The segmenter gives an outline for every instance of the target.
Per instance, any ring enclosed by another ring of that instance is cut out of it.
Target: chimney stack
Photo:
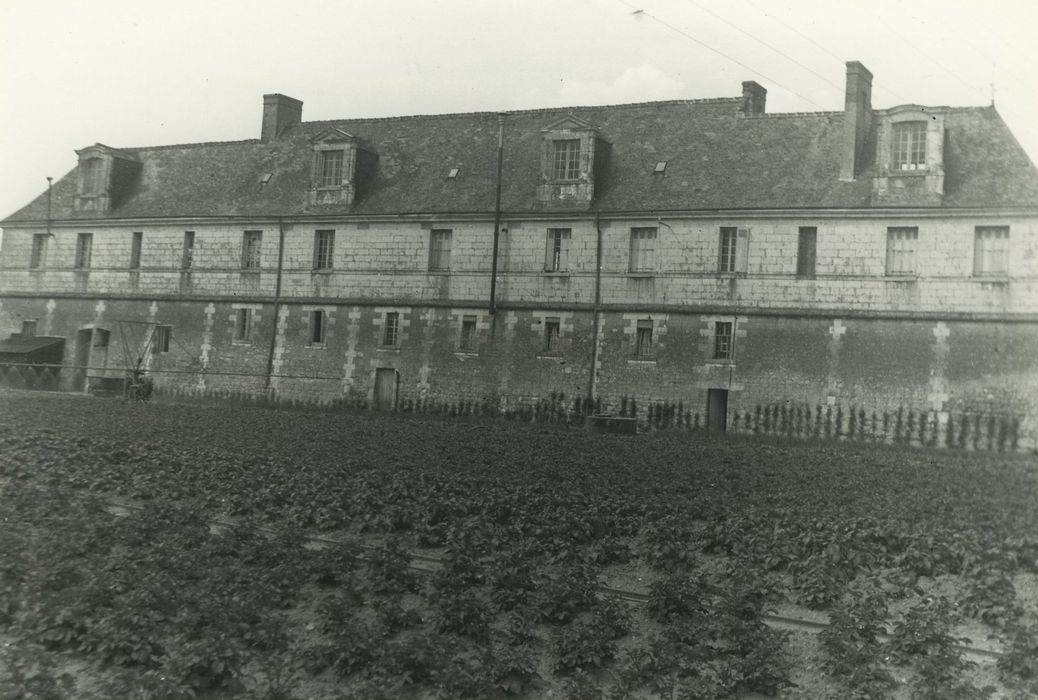
[[[287,127],[301,123],[302,108],[303,102],[279,93],[263,95],[264,106],[260,140],[267,141],[277,138]]]
[[[755,81],[745,81],[741,84],[743,89],[742,96],[742,103],[741,112],[745,115],[755,115],[764,114],[767,90]]]
[[[873,74],[858,61],[850,61],[846,63],[847,69],[845,100],[844,131],[842,143],[840,180],[853,181],[861,168],[865,147],[865,142],[871,129],[872,119],[871,90]]]

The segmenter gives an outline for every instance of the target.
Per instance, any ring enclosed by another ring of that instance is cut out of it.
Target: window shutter
[[[748,268],[748,248],[750,233],[750,228],[739,228],[737,232],[735,271],[737,272],[746,273]]]
[[[567,231],[562,234],[560,240],[560,263],[559,267],[560,271],[564,271],[568,270],[568,253],[570,242],[570,233]]]
[[[553,270],[554,236],[554,230],[548,229],[545,238],[545,249],[544,268],[547,272]]]

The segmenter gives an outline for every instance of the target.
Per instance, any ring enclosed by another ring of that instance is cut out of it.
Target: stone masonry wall
[[[399,374],[399,403],[409,406],[421,401],[470,402],[507,410],[556,395],[569,404],[588,395],[594,334],[592,313],[531,308],[503,308],[493,319],[484,307],[377,306],[373,304],[281,304],[275,320],[274,304],[246,302],[0,297],[0,338],[19,331],[23,320],[36,318],[40,335],[66,337],[64,365],[75,364],[77,331],[85,327],[109,329],[112,337],[106,363],[114,377],[126,368],[125,335],[131,361],[142,346],[144,327],[125,323],[134,320],[172,325],[171,350],[145,358],[159,389],[174,393],[268,395],[267,365],[271,361],[269,396],[310,403],[329,403],[348,397],[371,403],[377,368],[395,368]],[[824,410],[843,432],[864,430],[859,414],[876,423],[890,422],[883,434],[891,434],[911,417],[935,435],[958,430],[964,416],[984,427],[990,421],[1011,422],[1019,449],[1038,449],[1038,323],[914,321],[857,318],[638,312],[604,312],[599,333],[596,393],[607,411],[627,410],[633,399],[642,418],[654,403],[668,402],[705,425],[708,389],[728,390],[728,424],[732,430],[760,430],[780,409],[818,421]],[[734,353],[732,359],[715,360],[715,323],[734,322]],[[310,318],[316,307],[326,312],[325,342],[310,343]],[[246,341],[236,339],[237,308],[253,310],[252,336]],[[383,346],[386,312],[399,313],[399,342],[392,347]],[[476,317],[475,348],[460,348],[462,321],[467,315]],[[651,349],[636,356],[638,321],[652,323]],[[554,349],[546,348],[545,326],[558,319],[560,332]]]

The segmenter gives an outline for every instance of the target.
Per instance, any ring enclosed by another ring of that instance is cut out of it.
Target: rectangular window
[[[918,237],[918,227],[888,227],[887,232],[886,272],[887,276],[908,275],[916,275],[916,252]]]
[[[719,241],[719,259],[718,269],[720,273],[745,273],[747,269],[749,229],[733,227],[721,227]]]
[[[926,169],[926,144],[927,122],[909,122],[894,125],[892,131],[892,165],[894,171],[917,171]]]
[[[815,276],[816,264],[816,255],[817,231],[816,227],[800,227],[798,236],[797,277],[812,278]]]
[[[241,342],[251,342],[253,316],[253,310],[248,308],[239,308],[236,315],[235,340]]]
[[[342,177],[344,154],[343,150],[326,150],[320,152],[319,166],[320,170],[319,175],[319,186],[325,188],[342,187]]]
[[[451,243],[452,231],[445,229],[433,229],[430,235],[430,248],[429,269],[432,271],[449,271],[450,265]]]
[[[630,272],[651,272],[655,270],[656,262],[656,246],[657,228],[632,228],[630,240]]]
[[[315,232],[314,245],[314,269],[319,270],[330,270],[333,266],[333,260],[335,233],[335,230],[319,230]]]
[[[309,340],[310,344],[323,344],[325,341],[325,310],[312,310],[310,313],[310,333]]]
[[[580,139],[558,140],[553,142],[553,180],[575,180],[579,178],[580,170]]]
[[[397,347],[399,342],[399,312],[386,312],[384,318],[384,324],[382,342],[382,346],[389,347]]]
[[[714,331],[715,338],[713,359],[717,360],[729,360],[733,359],[733,322],[715,322],[714,327]]]
[[[569,244],[571,229],[556,228],[547,230],[545,261],[545,271],[552,272],[558,272],[567,270]]]
[[[191,269],[193,262],[194,253],[195,233],[194,231],[185,231],[184,235],[181,268],[185,270]]]
[[[83,174],[83,194],[88,195],[101,194],[103,190],[102,182],[103,166],[103,161],[99,158],[90,158],[82,162]]]
[[[36,336],[37,320],[22,320],[21,336],[25,338],[34,337]]]
[[[635,357],[642,359],[651,358],[653,346],[653,320],[638,320],[636,328],[636,334]]]
[[[30,262],[30,269],[37,269],[43,266],[45,259],[48,234],[34,234],[33,238]]]
[[[975,232],[974,276],[1006,276],[1009,271],[1009,236],[1010,230],[1008,226],[977,226]]]
[[[477,320],[475,315],[467,315],[462,318],[461,332],[459,344],[459,349],[464,352],[473,352],[476,348],[476,326]]]
[[[92,243],[92,233],[79,233],[78,235],[74,266],[77,269],[85,269],[89,268],[91,263]]]
[[[559,352],[559,344],[561,325],[561,321],[559,317],[547,317],[544,321],[544,337],[543,352],[546,354],[553,354]]]
[[[260,268],[261,259],[262,231],[245,231],[243,235],[242,254],[242,268],[256,270]]]
[[[169,353],[172,334],[172,325],[155,325],[153,333],[153,340],[152,349],[153,353]]]
[[[133,232],[132,235],[129,268],[133,270],[139,269],[141,265],[141,259],[143,236],[143,232]]]

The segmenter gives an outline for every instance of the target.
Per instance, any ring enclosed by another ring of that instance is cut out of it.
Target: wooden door
[[[399,376],[396,370],[392,368],[376,368],[374,399],[374,409],[379,410],[392,411],[396,408],[399,379]]]
[[[708,395],[707,418],[707,425],[709,433],[715,433],[720,434],[726,432],[727,412],[728,390],[722,389],[708,389]]]

